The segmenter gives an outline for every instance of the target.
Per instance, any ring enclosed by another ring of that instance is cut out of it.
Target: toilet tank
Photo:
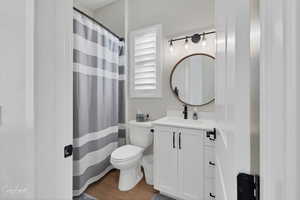
[[[153,144],[153,134],[151,131],[152,127],[152,123],[150,122],[136,122],[135,120],[129,122],[129,134],[130,144],[138,146],[144,148],[146,148]]]

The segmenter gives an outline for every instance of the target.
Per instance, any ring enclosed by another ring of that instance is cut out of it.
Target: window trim
[[[162,31],[162,26],[163,25],[159,24],[158,25],[154,25],[149,27],[144,28],[133,31],[130,33],[129,48],[129,53],[130,69],[129,67],[130,73],[129,79],[130,83],[130,97],[133,98],[162,98],[162,80],[163,52]],[[157,35],[156,42],[156,89],[147,91],[148,90],[142,90],[138,91],[134,89],[135,71],[134,51],[134,40],[136,36],[146,33],[151,32],[151,31],[155,31]]]

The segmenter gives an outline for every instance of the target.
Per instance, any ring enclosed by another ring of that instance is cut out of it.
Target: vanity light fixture
[[[204,32],[200,34],[201,33],[196,33],[192,35],[178,38],[176,38],[169,40],[170,51],[173,52],[174,50],[174,42],[181,41],[181,40],[185,40],[185,44],[184,45],[186,49],[190,48],[188,43],[190,38],[193,43],[199,43],[200,40],[202,45],[204,48],[207,44],[207,38],[206,36],[211,34],[215,34],[217,32],[215,31],[211,31],[209,32]]]

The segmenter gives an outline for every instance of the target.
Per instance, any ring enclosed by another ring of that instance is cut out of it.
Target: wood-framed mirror
[[[181,102],[187,105],[192,106],[203,106],[209,104],[213,102],[215,98],[215,57],[211,55],[203,53],[196,53],[187,56],[179,60],[173,68],[171,72],[170,79],[170,88],[177,99]]]

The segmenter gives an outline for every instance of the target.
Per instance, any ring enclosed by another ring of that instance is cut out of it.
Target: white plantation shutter
[[[161,56],[161,25],[157,25],[144,29],[135,31],[131,33],[130,44],[131,69],[130,67],[131,75],[130,79],[131,81],[131,97],[161,97]]]

